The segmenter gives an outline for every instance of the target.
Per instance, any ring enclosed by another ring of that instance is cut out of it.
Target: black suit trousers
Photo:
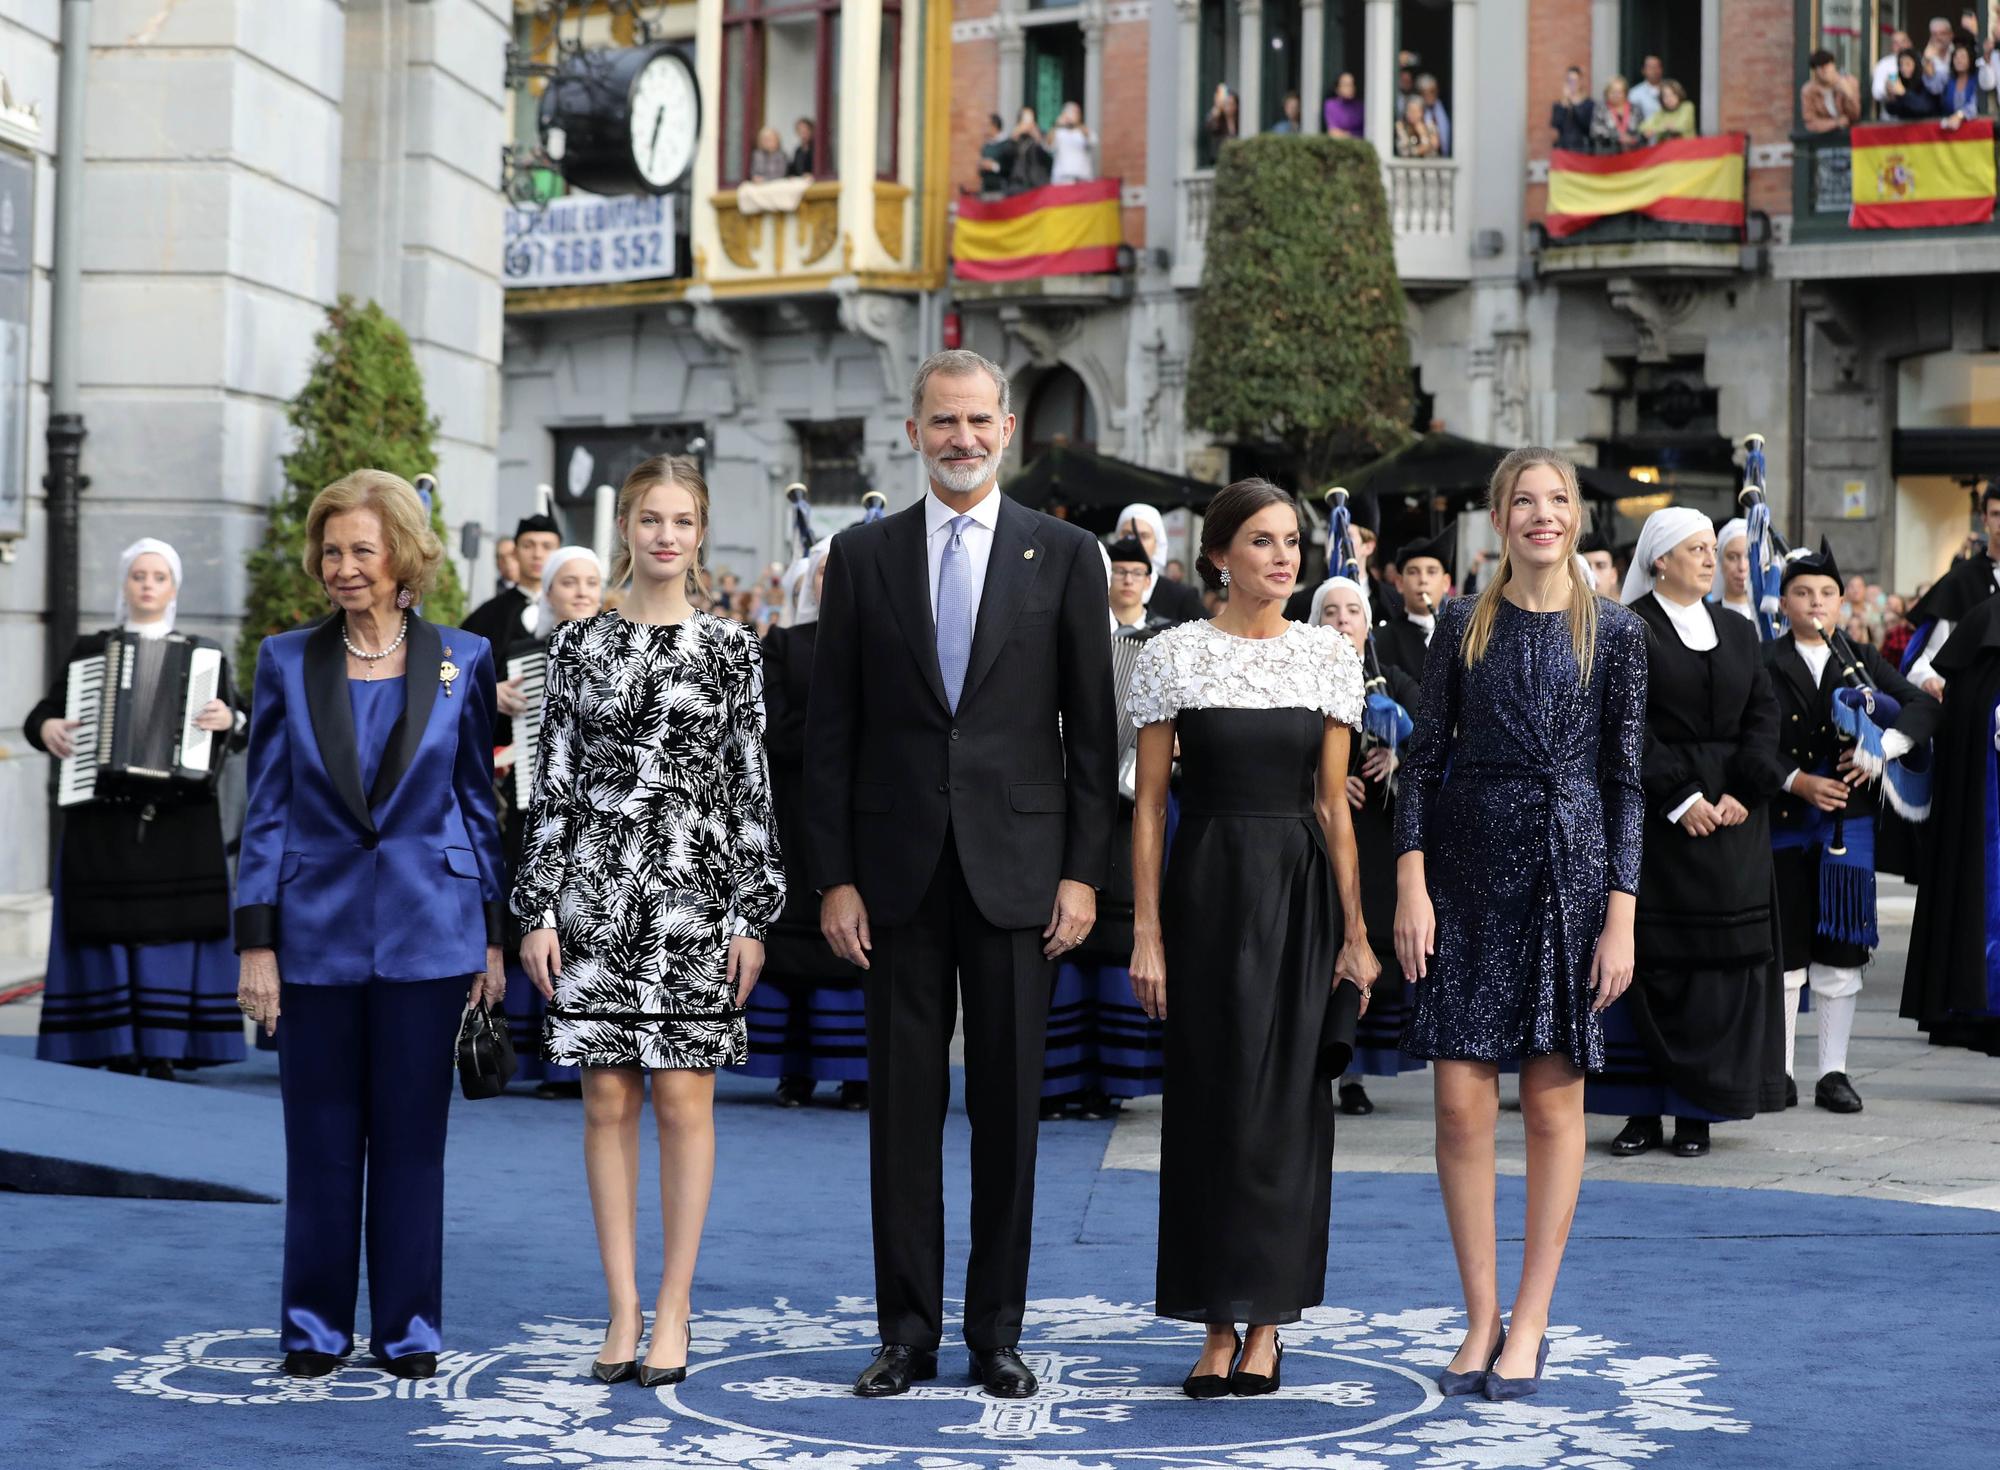
[[[949,829],[926,895],[909,921],[876,929],[866,985],[866,1020],[870,1091],[871,1193],[879,1326],[883,1342],[930,1349],[941,1339],[944,1259],[942,1136],[950,1089],[949,1048],[960,995],[964,1009],[965,1095],[971,1126],[971,1243],[965,1295],[964,1339],[975,1352],[1017,1346],[1023,1317],[1030,1254],[1043,1050],[1051,976],[1040,930],[996,928],[983,917],[966,882]]]

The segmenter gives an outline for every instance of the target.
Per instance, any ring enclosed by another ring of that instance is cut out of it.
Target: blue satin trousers
[[[287,1157],[286,1219],[280,1347],[342,1355],[353,1346],[361,1246],[365,1227],[373,1355],[382,1360],[441,1349],[444,1160],[448,1111],[454,1080],[453,1043],[470,982],[462,978],[430,981],[372,981],[357,985],[282,984],[278,1033]]]

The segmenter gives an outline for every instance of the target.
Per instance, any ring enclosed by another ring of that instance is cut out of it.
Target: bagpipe
[[[1330,509],[1328,535],[1329,561],[1333,575],[1346,577],[1364,589],[1364,607],[1370,623],[1363,650],[1364,690],[1362,732],[1364,747],[1386,746],[1393,756],[1414,731],[1413,717],[1389,694],[1386,676],[1382,673],[1374,637],[1372,609],[1366,607],[1367,576],[1354,553],[1351,531],[1352,514],[1348,507],[1350,495],[1344,487],[1331,487],[1326,496]]]
[[[1763,435],[1752,433],[1741,442],[1745,452],[1742,486],[1736,499],[1744,512],[1748,566],[1748,588],[1761,641],[1774,641],[1783,630],[1780,599],[1783,566],[1790,549],[1773,526],[1767,498],[1767,472]]]

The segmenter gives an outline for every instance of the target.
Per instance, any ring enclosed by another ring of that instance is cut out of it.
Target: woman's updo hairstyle
[[[658,486],[676,485],[688,492],[694,503],[701,542],[687,573],[687,590],[690,598],[708,599],[709,589],[705,567],[706,539],[710,516],[710,493],[697,461],[689,455],[657,455],[642,462],[627,475],[617,498],[615,512],[616,547],[606,591],[624,585],[631,575],[633,564],[629,528],[634,515],[649,493]]]
[[[1213,551],[1226,550],[1246,521],[1273,505],[1285,505],[1297,516],[1298,504],[1291,494],[1262,478],[1252,477],[1234,482],[1215,494],[1204,511],[1200,546],[1195,568],[1205,587],[1213,591],[1222,591],[1221,573],[1212,560]]]

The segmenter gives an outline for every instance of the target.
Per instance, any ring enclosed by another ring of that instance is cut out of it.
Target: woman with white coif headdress
[[[236,963],[229,941],[230,888],[219,808],[212,787],[153,798],[107,787],[92,800],[65,808],[60,853],[52,881],[52,928],[37,1057],[171,1079],[175,1070],[242,1060],[245,1053],[243,1020],[236,1004]],[[148,536],[121,552],[115,596],[116,628],[79,638],[44,696],[23,721],[28,742],[59,761],[72,755],[78,722],[65,718],[68,665],[103,653],[114,631],[137,637],[132,653],[133,697],[122,716],[140,720],[157,701],[177,698],[162,676],[175,623],[184,569],[174,547]],[[201,707],[193,722],[231,751],[242,748],[245,725],[224,664],[216,697]]]

